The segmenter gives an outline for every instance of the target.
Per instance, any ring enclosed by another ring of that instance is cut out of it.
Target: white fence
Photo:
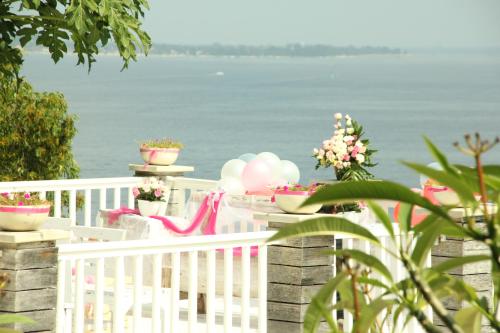
[[[85,332],[90,324],[90,332],[104,332],[107,327],[113,332],[231,332],[238,326],[237,332],[266,332],[267,310],[267,248],[265,242],[274,232],[245,232],[247,233],[171,238],[160,241],[147,240],[72,244],[59,245],[59,261],[57,322],[57,332]],[[54,217],[60,217],[63,213],[63,197],[67,195],[68,215],[73,223],[90,226],[93,217],[92,202],[100,209],[109,208],[119,208],[125,202],[126,206],[133,207],[134,201],[131,189],[141,180],[135,177],[116,178],[15,182],[0,183],[0,192],[39,192],[44,196],[51,194],[54,200]],[[358,249],[374,255],[388,267],[396,281],[406,277],[404,268],[388,252],[365,241],[339,236],[335,246]],[[169,178],[172,186],[181,191],[190,190],[208,190],[214,188],[216,182],[185,178]],[[371,232],[380,239],[384,247],[392,250],[388,234],[379,223],[368,226]],[[398,328],[406,318],[402,316],[395,331],[416,333],[423,332],[416,321],[412,320],[404,330]],[[347,332],[353,327],[353,318],[348,312],[336,311],[335,316],[342,316],[343,328]],[[198,294],[206,294],[206,314],[197,314]],[[83,219],[77,222],[77,194],[83,194]],[[258,247],[258,256],[253,256],[255,248]],[[187,292],[187,298],[181,297]],[[388,326],[387,331],[394,329]]]
[[[93,310],[92,331],[102,332],[105,325],[105,307],[109,306],[112,317],[111,327],[113,332],[233,332],[233,313],[239,321],[240,332],[266,332],[267,310],[267,250],[265,242],[274,232],[258,232],[209,236],[195,236],[170,239],[163,241],[131,241],[98,243],[64,244],[59,247],[57,326],[57,332],[83,333],[86,329],[85,313],[91,303]],[[200,317],[197,312],[198,293],[206,293],[206,315]],[[187,276],[187,301],[181,300],[179,296],[182,290],[181,276]],[[251,281],[251,266],[257,268],[258,281]],[[67,266],[73,263],[76,268],[70,277],[67,273]],[[217,279],[222,279],[224,287],[221,294],[217,287]],[[234,296],[233,285],[240,285],[239,297]],[[251,289],[257,289],[256,302],[251,300]],[[129,260],[133,264],[130,276],[125,267]],[[222,325],[218,324],[217,315],[222,310]],[[200,285],[198,276],[204,276],[205,285]],[[258,248],[258,256],[251,257],[254,248]],[[131,322],[124,320],[131,311]],[[169,268],[170,274],[164,275],[165,267]],[[241,281],[233,281],[236,275],[240,277]],[[241,271],[235,274],[236,264]],[[145,315],[148,303],[151,310]],[[252,266],[252,260],[256,260],[258,265]],[[109,299],[112,304],[106,304]]]
[[[117,177],[115,178],[74,179],[8,182],[0,182],[0,193],[5,192],[39,192],[42,198],[51,197],[53,200],[53,217],[61,217],[64,213],[72,220],[73,224],[91,226],[96,210],[95,208],[102,209],[111,208],[115,209],[124,206],[134,208],[134,198],[131,190],[143,179],[136,177]],[[167,177],[171,186],[179,191],[184,191],[193,189],[200,190],[214,189],[216,183],[215,181],[177,177]],[[82,221],[77,220],[77,206],[80,199],[82,208]]]

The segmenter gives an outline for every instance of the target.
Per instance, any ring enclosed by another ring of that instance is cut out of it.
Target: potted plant
[[[146,164],[163,165],[172,165],[177,160],[180,150],[184,147],[181,142],[166,138],[161,139],[156,139],[145,141],[140,144],[140,152],[142,158]]]
[[[170,194],[170,188],[166,186],[162,181],[154,177],[144,179],[141,185],[133,188],[132,192],[138,203],[138,207],[139,211],[142,216],[159,216],[166,215],[167,204]]]
[[[320,186],[317,182],[309,186],[303,186],[299,184],[278,187],[275,189],[272,201],[275,202],[280,209],[288,213],[299,214],[313,214],[320,210],[323,204],[319,204],[302,207],[302,205]]]
[[[48,217],[50,210],[50,204],[48,201],[40,199],[37,194],[27,192],[25,193],[2,193],[0,196],[0,228],[4,230],[13,231],[27,231],[38,230],[42,224]]]

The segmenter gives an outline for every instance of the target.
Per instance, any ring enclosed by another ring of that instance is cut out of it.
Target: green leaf
[[[449,174],[445,171],[438,170],[422,165],[414,163],[408,162],[402,162],[407,166],[418,172],[427,176],[433,179],[441,184],[450,188],[454,190],[464,203],[471,202],[477,202],[473,194],[473,189],[470,188],[466,182],[455,176]]]
[[[388,300],[380,298],[377,298],[369,304],[363,307],[362,314],[358,320],[354,324],[353,332],[369,332],[370,328],[374,325],[374,323],[381,311],[382,311],[396,302],[395,300]]]
[[[413,205],[412,205],[405,203],[401,203],[400,206],[398,217],[399,223],[401,227],[401,229],[406,235],[411,228],[411,223],[413,212]]]
[[[335,235],[340,234],[352,236],[358,238],[364,239],[380,245],[380,240],[365,228],[346,219],[332,216],[333,217],[324,217],[316,218],[297,223],[291,224],[282,228],[273,236],[268,241],[270,242],[285,238],[295,237],[318,236]]]
[[[428,255],[431,250],[437,239],[441,234],[442,225],[434,223],[436,224],[432,228],[428,228],[418,236],[416,244],[411,256],[413,262],[420,267],[423,267]]]
[[[315,203],[332,204],[343,202],[351,202],[354,200],[367,200],[374,199],[398,201],[403,202],[424,208],[446,219],[453,220],[444,209],[438,206],[434,205],[428,200],[404,186],[390,181],[358,181],[354,182],[342,182],[331,185],[327,185],[321,188],[304,203],[304,205],[317,204]]]
[[[377,258],[371,255],[365,253],[361,251],[354,249],[341,249],[337,250],[329,250],[323,251],[328,254],[351,258],[358,262],[379,272],[390,281],[393,281],[392,275],[385,265]]]
[[[448,260],[441,263],[433,267],[433,270],[440,272],[445,272],[450,270],[456,267],[463,266],[463,265],[477,262],[482,261],[490,260],[491,258],[487,255],[470,255],[472,256],[467,256],[448,259]]]
[[[472,333],[481,333],[481,319],[482,317],[480,311],[476,308],[470,307],[468,308],[464,308],[458,311],[455,316],[455,319],[458,325],[462,328],[463,332]]]
[[[449,163],[445,155],[434,145],[430,139],[424,136],[424,139],[427,146],[429,150],[433,156],[439,163],[443,169],[444,170],[449,173],[455,176],[459,175],[456,169],[451,165]]]
[[[390,218],[387,213],[383,210],[381,206],[376,203],[372,201],[368,201],[368,205],[371,210],[385,227],[391,236],[391,237],[394,241],[395,237],[391,219]]]
[[[375,279],[369,278],[362,276],[361,275],[358,279],[359,283],[366,284],[383,289],[388,290],[390,287],[380,281]]]
[[[332,295],[342,281],[343,281],[349,276],[344,272],[340,272],[336,277],[328,281],[316,294],[312,299],[306,311],[304,319],[304,333],[314,333],[318,328],[322,317],[323,319],[324,308],[327,304],[331,304]],[[336,324],[332,325],[333,321],[329,321],[331,327],[336,327]]]

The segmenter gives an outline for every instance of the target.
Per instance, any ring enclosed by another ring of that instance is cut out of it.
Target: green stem
[[[411,258],[403,251],[401,251],[401,259],[404,265],[417,289],[421,292],[424,298],[429,304],[432,308],[434,312],[443,322],[447,326],[451,332],[456,333],[463,333],[462,329],[458,326],[452,317],[442,303],[433,293],[431,289],[427,284],[421,277],[419,273],[415,268],[411,261]]]
[[[436,327],[435,327],[431,321],[424,312],[414,307],[410,301],[406,300],[406,302],[408,306],[410,312],[425,330],[426,332],[431,333],[441,333],[442,331]]]
[[[65,18],[61,18],[49,16],[42,16],[22,15],[2,15],[1,17],[0,15],[0,20],[27,21],[33,21],[38,19],[41,20],[49,20],[61,22],[65,22],[66,20]]]

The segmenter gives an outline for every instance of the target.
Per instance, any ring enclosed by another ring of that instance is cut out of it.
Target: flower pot
[[[151,216],[162,216],[166,215],[167,205],[168,204],[164,201],[156,201],[138,200],[138,208],[141,215],[146,217]]]
[[[50,211],[50,205],[41,205],[39,206],[0,206],[0,228],[9,231],[31,231],[38,230],[47,219]]]
[[[179,148],[159,148],[141,147],[140,150],[141,156],[145,163],[156,165],[172,165],[177,160],[180,150]]]
[[[317,212],[322,208],[322,204],[317,204],[311,205],[304,207],[300,206],[310,197],[311,193],[304,191],[305,192],[297,191],[277,191],[274,196],[277,206],[282,210],[288,213],[299,214],[313,214]]]

